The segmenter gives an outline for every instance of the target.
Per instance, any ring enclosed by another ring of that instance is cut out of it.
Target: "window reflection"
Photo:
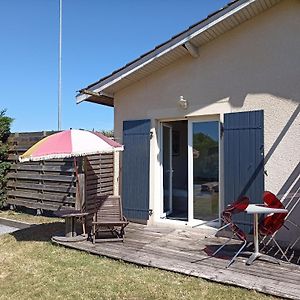
[[[208,122],[201,122],[193,123],[193,190],[194,196],[193,200],[194,206],[194,219],[197,219],[207,221],[218,219],[219,211],[219,122],[215,121]]]

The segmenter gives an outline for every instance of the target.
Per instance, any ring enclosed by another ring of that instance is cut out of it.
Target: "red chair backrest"
[[[263,201],[266,206],[273,208],[284,208],[284,206],[278,198],[272,193],[268,191],[265,191],[263,194]]]
[[[223,213],[223,214],[226,213],[234,214],[242,212],[248,207],[249,203],[250,202],[248,197],[247,196],[243,196],[231,204],[227,206]]]
[[[287,213],[272,213],[268,215],[259,223],[259,233],[263,235],[272,235],[282,227],[284,223],[284,221],[287,215]],[[263,195],[263,200],[265,205],[272,208],[285,208],[284,206],[278,198],[272,193],[268,191],[265,191]]]
[[[243,196],[231,204],[227,206],[225,210],[223,211],[222,216],[223,221],[227,224],[230,224],[230,227],[233,232],[238,238],[242,240],[246,240],[246,235],[237,225],[233,223],[232,216],[232,215],[243,212],[248,207],[249,203],[250,202],[248,197],[244,196]]]

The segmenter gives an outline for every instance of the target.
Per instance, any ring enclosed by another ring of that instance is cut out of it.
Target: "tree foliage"
[[[7,110],[4,109],[0,110],[0,208],[3,204],[4,199],[5,201],[5,185],[6,183],[5,176],[10,166],[10,165],[7,161],[8,151],[8,147],[7,142],[10,132],[10,127],[13,120],[13,119],[7,116],[6,115],[6,111]]]
[[[110,138],[114,137],[114,130],[100,130],[100,132],[104,135],[108,137],[112,137]]]

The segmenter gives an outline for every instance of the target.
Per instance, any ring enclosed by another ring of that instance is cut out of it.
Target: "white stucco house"
[[[224,206],[243,194],[248,195],[252,203],[262,203],[262,191],[269,190],[276,194],[292,212],[290,218],[299,223],[300,209],[298,205],[300,182],[300,153],[299,149],[300,136],[299,119],[300,104],[300,0],[237,0],[184,31],[118,70],[81,90],[77,97],[77,102],[87,101],[114,107],[114,127],[116,140],[124,144],[125,148],[120,164],[121,172],[121,190],[124,212],[130,219],[142,222],[190,226],[206,225],[216,227],[220,225],[220,214]],[[298,234],[294,228],[281,234],[281,240],[289,240]],[[248,216],[243,216],[237,221],[244,224],[252,223]]]

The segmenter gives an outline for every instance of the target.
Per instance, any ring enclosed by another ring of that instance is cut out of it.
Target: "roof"
[[[277,4],[280,0],[235,0],[219,10],[209,15],[204,19],[188,28],[170,39],[132,61],[121,68],[80,90],[77,96],[77,103],[84,101],[88,101],[110,106],[114,106],[114,95],[118,90],[122,89],[131,84],[170,64],[176,60],[186,55],[191,55],[195,58],[199,56],[198,48],[246,21]]]

